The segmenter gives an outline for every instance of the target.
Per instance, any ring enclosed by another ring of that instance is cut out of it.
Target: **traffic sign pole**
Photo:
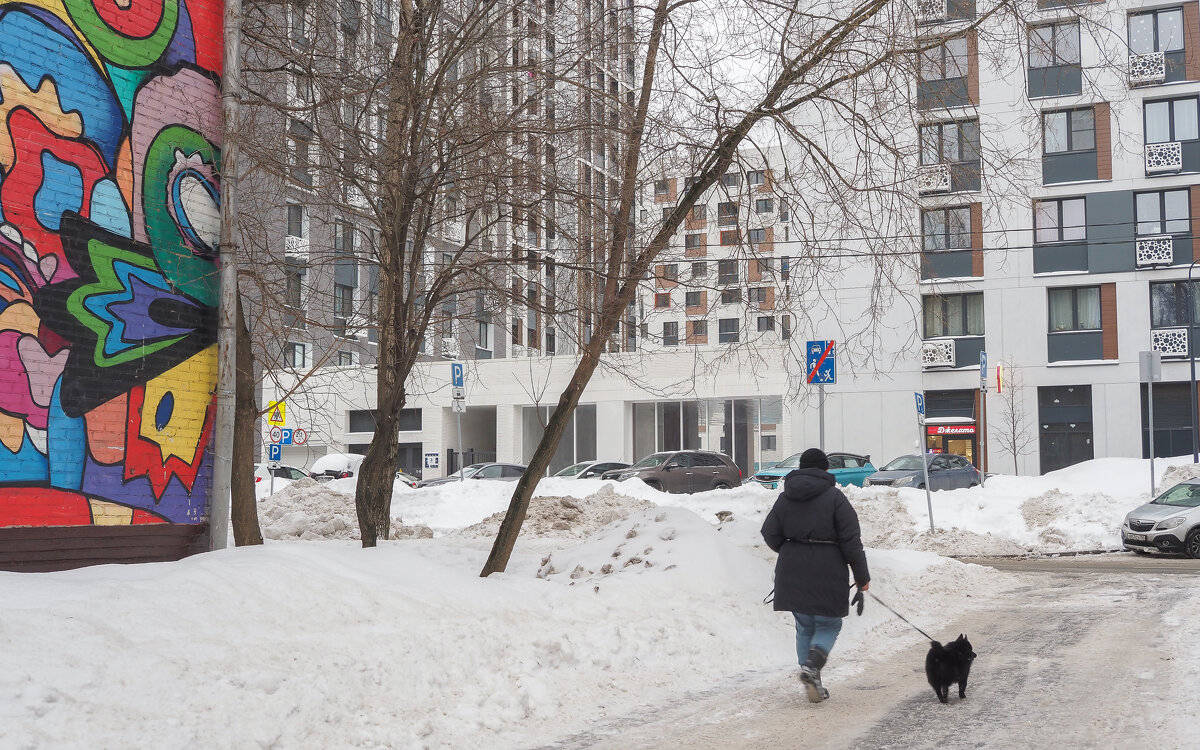
[[[979,394],[980,406],[980,423],[978,432],[979,438],[980,464],[980,486],[985,487],[988,464],[987,443],[987,424],[986,407],[987,385],[987,356],[985,351],[980,352],[980,390]]]
[[[919,392],[915,392],[917,416],[918,436],[919,456],[922,462],[925,489],[926,493],[928,514],[931,533],[936,531],[934,524],[928,468],[928,461],[926,451],[925,424],[925,409],[924,396]]]

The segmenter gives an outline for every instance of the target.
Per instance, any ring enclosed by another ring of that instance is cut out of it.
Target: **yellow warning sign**
[[[286,427],[286,402],[269,402],[267,417],[268,425],[273,426]]]

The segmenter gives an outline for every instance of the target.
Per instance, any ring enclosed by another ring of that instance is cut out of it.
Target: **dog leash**
[[[874,593],[867,591],[866,593],[868,594],[878,603],[901,620],[916,630],[922,635],[932,642],[935,640],[922,630],[898,612],[879,599]]]

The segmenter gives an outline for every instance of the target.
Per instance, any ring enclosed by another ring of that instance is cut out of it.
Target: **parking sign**
[[[268,447],[268,461],[275,462],[281,461],[282,453],[282,445],[278,443],[271,443]]]
[[[916,411],[919,423],[923,424],[925,417],[925,404],[923,394],[919,392],[915,392]]]
[[[456,362],[451,363],[451,374],[452,372],[451,383],[452,387],[461,388],[464,386],[464,368],[462,363]]]

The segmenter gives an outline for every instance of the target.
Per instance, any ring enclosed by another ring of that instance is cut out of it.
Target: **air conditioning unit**
[[[1173,237],[1168,235],[1140,238],[1135,242],[1135,259],[1136,267],[1141,268],[1172,265],[1174,261],[1173,244]]]
[[[1150,333],[1151,339],[1151,350],[1160,352],[1163,357],[1174,358],[1188,357],[1189,353],[1188,330],[1184,327],[1172,328],[1152,329]]]
[[[306,258],[308,257],[309,246],[307,238],[287,235],[285,238],[285,255]]]
[[[951,187],[951,180],[949,164],[919,166],[916,177],[917,191],[919,195],[950,192]]]
[[[949,367],[955,367],[955,341],[951,339],[936,339],[923,342],[920,355],[922,369]]]
[[[1147,175],[1182,171],[1182,147],[1180,142],[1167,142],[1165,143],[1147,144],[1145,148],[1145,171]]]
[[[453,359],[458,359],[461,355],[461,348],[458,339],[454,337],[441,337],[441,353],[444,358]]]
[[[948,0],[917,0],[915,7],[915,12],[917,23],[934,23],[947,20],[949,15],[948,10]]]
[[[1131,54],[1129,58],[1129,64],[1128,81],[1130,86],[1140,86],[1162,84],[1165,80],[1166,69],[1164,52],[1154,52],[1145,54]]]

